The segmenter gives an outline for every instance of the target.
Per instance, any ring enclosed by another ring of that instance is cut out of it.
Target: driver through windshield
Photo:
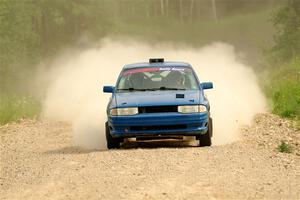
[[[150,67],[145,68],[138,68],[125,70],[121,75],[117,88],[118,91],[136,91],[157,90],[190,90],[199,89],[196,79],[193,72],[190,68],[178,67]]]

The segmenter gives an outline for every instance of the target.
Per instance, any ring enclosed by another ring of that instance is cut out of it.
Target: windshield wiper
[[[129,92],[136,91],[149,91],[164,90],[185,90],[187,89],[179,88],[174,88],[168,87],[162,86],[164,87],[156,88],[148,88],[142,89],[130,88],[118,89],[118,91],[131,91]]]
[[[129,88],[125,88],[123,89],[119,89],[117,90],[130,91],[130,92],[133,91],[146,91],[146,89],[141,89]]]
[[[147,89],[148,90],[187,90],[183,88],[176,88],[166,87],[164,86],[159,88],[155,88]]]

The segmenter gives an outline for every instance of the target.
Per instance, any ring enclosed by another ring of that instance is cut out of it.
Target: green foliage
[[[276,33],[274,37],[275,43],[271,51],[273,60],[273,63],[284,62],[288,61],[293,58],[300,54],[300,0],[288,0],[287,4],[283,7],[274,15],[273,20],[274,25],[276,29]]]
[[[27,84],[31,79],[23,75],[23,72],[32,72],[37,64],[41,60],[55,55],[62,47],[75,44],[82,34],[87,30],[96,35],[102,35],[106,26],[106,22],[112,20],[104,16],[108,11],[104,9],[108,1],[104,1],[80,0],[73,1],[65,0],[0,0],[0,90],[11,93],[11,89],[19,93],[17,86]]]
[[[282,140],[280,145],[278,145],[277,149],[279,152],[286,153],[292,153],[293,149],[292,146],[284,141],[283,142]]]
[[[283,117],[287,117],[296,119],[300,119],[300,62],[299,58],[300,52],[300,1],[296,0],[288,0],[285,6],[284,6],[276,12],[273,18],[273,22],[276,29],[276,32],[274,36],[274,45],[268,55],[270,59],[269,61],[272,66],[271,71],[272,69],[270,81],[267,91],[268,96],[272,99],[273,105],[273,112]]]
[[[213,16],[212,1],[151,0],[34,0],[0,0],[0,91],[1,103],[0,124],[26,116],[32,116],[38,109],[38,103],[33,100],[28,99],[30,103],[21,101],[17,103],[20,96],[3,94],[17,94],[22,96],[28,93],[28,87],[33,79],[32,75],[38,63],[56,56],[64,48],[86,48],[90,41],[96,41],[107,36],[114,37],[126,36],[152,42],[152,44],[167,41],[182,43],[187,43],[194,46],[200,46],[209,42],[220,41],[231,43],[240,50],[253,53],[257,51],[257,45],[267,37],[271,28],[268,19],[268,15],[274,4],[273,0],[253,1],[249,2],[240,0],[216,1],[216,11],[217,17]]]
[[[283,82],[280,86],[274,93],[273,98],[274,103],[273,112],[283,117],[290,117],[294,118],[300,114],[299,110],[300,108],[300,88],[292,83],[287,82]]]
[[[283,117],[291,117],[293,118],[299,115],[299,87],[296,86],[290,83],[283,83],[280,88],[278,88],[273,97],[274,105],[273,112]]]
[[[283,117],[295,118],[300,116],[300,61],[296,59],[289,63],[284,65],[272,73],[272,76],[268,91],[267,92],[268,96],[272,98],[273,102],[273,112]]]
[[[27,84],[32,80],[23,74],[34,71],[35,66],[41,61],[56,55],[62,48],[76,46],[85,47],[85,41],[93,41],[106,36],[127,36],[153,42],[170,41],[182,42],[197,45],[202,45],[217,40],[231,43],[238,46],[242,46],[243,50],[256,48],[257,41],[252,40],[261,38],[257,33],[257,29],[264,31],[267,26],[266,17],[260,14],[258,18],[254,13],[261,13],[275,4],[270,0],[247,2],[238,0],[224,1],[218,1],[216,5],[217,19],[213,15],[211,1],[153,0],[119,0],[113,1],[107,0],[0,0],[0,90],[20,92],[19,86]],[[244,37],[251,38],[248,42]]]
[[[33,118],[38,116],[40,112],[40,103],[35,99],[31,97],[18,96],[14,95],[1,95],[0,98],[0,125],[1,125],[14,121],[18,121],[19,119],[26,118]]]

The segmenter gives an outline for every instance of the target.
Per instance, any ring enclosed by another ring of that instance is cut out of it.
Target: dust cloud
[[[131,41],[113,41],[109,39],[105,39],[100,42],[98,46],[84,51],[66,54],[56,59],[47,70],[39,74],[48,84],[46,95],[43,105],[43,116],[48,119],[66,121],[71,121],[74,133],[73,138],[75,144],[86,148],[95,149],[106,149],[106,144],[104,124],[106,120],[106,106],[111,94],[105,94],[101,92],[104,85],[115,85],[117,77],[124,64],[147,61],[151,57],[163,57],[169,61],[182,61],[189,62],[193,66],[202,82],[211,80],[214,84],[214,89],[206,91],[211,104],[212,116],[214,120],[214,130],[213,145],[220,145],[232,142],[239,138],[239,130],[242,125],[250,124],[255,114],[260,112],[264,112],[266,108],[265,98],[258,85],[254,72],[247,66],[238,61],[238,57],[232,46],[224,43],[215,43],[197,49],[186,47],[181,47],[170,44],[152,45]]]

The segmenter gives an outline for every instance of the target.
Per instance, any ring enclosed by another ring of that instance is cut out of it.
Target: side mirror
[[[213,87],[213,83],[211,82],[204,82],[199,85],[201,86],[203,90],[208,89],[212,89]]]
[[[103,92],[106,93],[113,93],[115,89],[115,87],[111,86],[104,86],[103,88]]]

